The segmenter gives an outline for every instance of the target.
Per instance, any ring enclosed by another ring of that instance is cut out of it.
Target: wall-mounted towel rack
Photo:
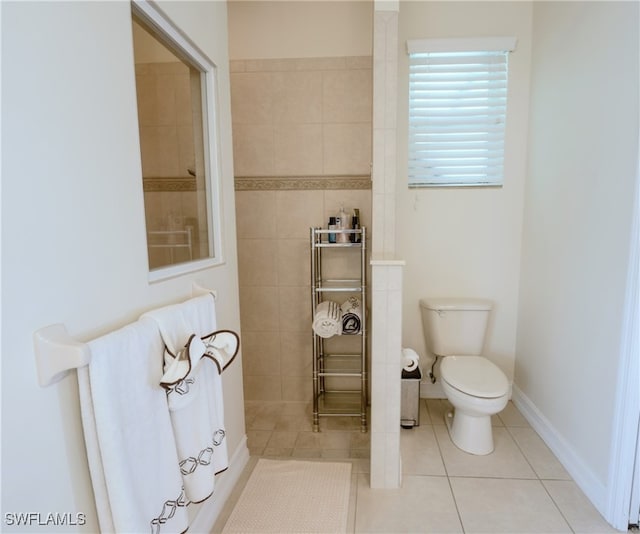
[[[57,323],[42,328],[34,332],[33,336],[38,382],[41,387],[46,387],[59,381],[66,376],[73,369],[88,365],[91,359],[91,354],[88,344],[77,341],[70,336],[64,324]],[[200,296],[206,294],[212,294],[215,300],[218,292],[206,288],[193,281],[191,291],[192,297]]]

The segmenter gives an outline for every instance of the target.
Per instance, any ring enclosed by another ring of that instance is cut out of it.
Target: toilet
[[[425,298],[420,300],[423,329],[427,346],[434,355],[443,357],[440,367],[440,378],[443,389],[454,410],[444,416],[453,443],[463,451],[477,455],[491,454],[494,448],[490,416],[503,410],[509,400],[511,387],[506,375],[496,365],[481,355],[488,320],[492,305],[491,301],[476,299]]]

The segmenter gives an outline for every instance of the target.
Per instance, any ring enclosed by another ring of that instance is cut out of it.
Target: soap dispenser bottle
[[[345,210],[343,206],[341,206],[336,220],[339,230],[346,230],[350,229],[349,219]],[[349,243],[349,234],[340,231],[337,235],[337,243]]]

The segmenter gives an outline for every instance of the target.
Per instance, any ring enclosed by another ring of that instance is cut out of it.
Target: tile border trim
[[[189,177],[143,177],[143,188],[144,192],[189,192],[197,190],[195,177],[187,176]]]
[[[278,72],[351,70],[366,69],[371,70],[373,66],[373,55],[366,56],[349,56],[327,57],[305,58],[276,58],[254,59],[242,59],[230,60],[229,64],[231,73]]]
[[[370,190],[372,186],[370,175],[348,175],[338,176],[329,175],[325,176],[288,176],[284,177],[270,176],[252,176],[248,177],[238,176],[235,177],[235,191],[242,191],[292,190]]]

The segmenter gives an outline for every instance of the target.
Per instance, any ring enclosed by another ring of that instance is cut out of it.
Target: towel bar
[[[195,282],[192,282],[192,297],[195,297],[207,294],[211,294],[216,301],[217,299],[217,291],[210,289],[204,287]]]
[[[38,382],[41,387],[46,387],[55,383],[68,375],[69,371],[89,364],[91,356],[88,344],[77,341],[70,336],[64,324],[57,323],[42,328],[34,332],[33,336]],[[191,293],[193,297],[210,294],[217,300],[217,292],[206,288],[193,281]]]
[[[67,375],[70,369],[81,367],[90,363],[90,353],[89,346],[71,338],[63,324],[54,324],[38,330],[34,334],[34,346],[39,386],[46,387],[59,381]]]

